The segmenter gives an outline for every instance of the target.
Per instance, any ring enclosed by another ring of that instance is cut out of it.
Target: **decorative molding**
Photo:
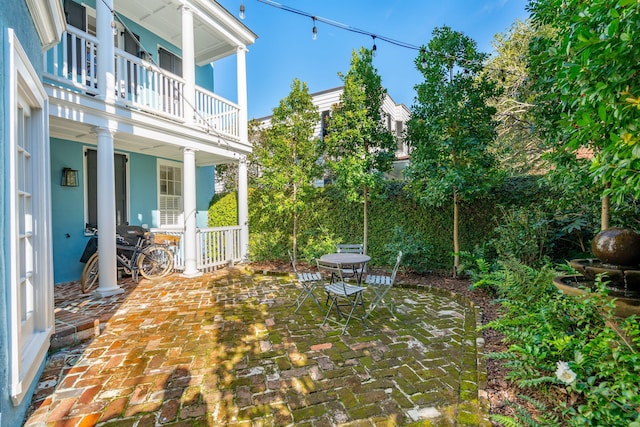
[[[57,0],[25,0],[31,15],[41,42],[43,51],[47,50],[60,42],[62,33],[66,28],[66,22],[62,2]]]

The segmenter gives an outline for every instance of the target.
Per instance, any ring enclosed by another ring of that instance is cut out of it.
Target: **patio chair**
[[[347,253],[364,254],[364,248],[363,244],[336,244],[336,253]],[[357,277],[359,280],[366,271],[366,264],[363,266],[345,266],[342,272],[344,277],[348,279],[355,277]]]
[[[319,272],[312,273],[310,272],[300,272],[297,270],[296,263],[290,250],[288,252],[289,257],[296,277],[296,282],[301,286],[300,292],[295,301],[296,309],[294,312],[298,311],[307,298],[311,297],[314,302],[322,309],[322,307],[317,298],[313,293],[315,287],[322,283],[322,277]]]
[[[359,286],[351,285],[345,282],[342,273],[343,268],[339,265],[326,263],[320,260],[316,260],[318,270],[321,274],[323,278],[324,288],[327,294],[327,298],[331,301],[324,319],[322,325],[326,324],[333,308],[336,310],[337,318],[334,322],[340,324],[344,317],[344,322],[341,334],[345,334],[348,326],[352,318],[356,318],[361,320],[365,328],[366,326],[366,312],[364,302],[363,292],[366,288]],[[356,312],[359,306],[361,315]],[[341,308],[345,308],[344,312]]]
[[[384,305],[393,317],[395,318],[393,302],[391,299],[385,299],[388,292],[392,287],[395,281],[396,276],[402,257],[402,251],[399,251],[396,262],[392,272],[391,276],[385,275],[367,275],[365,281],[368,288],[372,290],[374,295],[366,316],[367,318],[375,308],[380,304]]]

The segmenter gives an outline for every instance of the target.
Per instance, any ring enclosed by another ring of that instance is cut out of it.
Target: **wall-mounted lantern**
[[[79,187],[78,178],[78,171],[70,168],[64,168],[62,169],[61,186],[74,187]]]

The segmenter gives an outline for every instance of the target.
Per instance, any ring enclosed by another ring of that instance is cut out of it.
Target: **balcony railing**
[[[116,48],[115,53],[115,94],[119,102],[144,111],[182,122],[187,122],[185,115],[185,80],[178,76],[164,70],[149,62]],[[86,93],[94,95],[98,93],[98,81],[99,77],[96,60],[99,46],[98,39],[78,29],[67,27],[67,32],[63,35],[61,43],[44,53],[45,77],[50,80]],[[239,135],[239,106],[232,103],[202,88],[196,88],[195,99],[195,123],[201,126],[211,128],[224,135],[237,139]]]

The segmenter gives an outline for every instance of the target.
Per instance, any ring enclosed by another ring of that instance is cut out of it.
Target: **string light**
[[[317,35],[316,18],[314,17],[312,17],[313,22],[312,35],[312,40],[317,40]]]
[[[241,2],[240,7],[239,14],[239,18],[241,19],[245,19],[245,6],[243,2]]]
[[[387,37],[379,35],[338,22],[305,12],[276,2],[271,0],[256,0],[267,5],[274,7],[296,14],[308,17],[313,19],[315,29],[315,21],[321,22],[344,30],[368,36],[379,39],[394,45],[419,51],[421,47],[407,43]]]
[[[374,35],[372,35],[373,43],[372,52],[372,56],[374,56],[375,58],[377,51],[377,47],[375,42],[376,36]]]

